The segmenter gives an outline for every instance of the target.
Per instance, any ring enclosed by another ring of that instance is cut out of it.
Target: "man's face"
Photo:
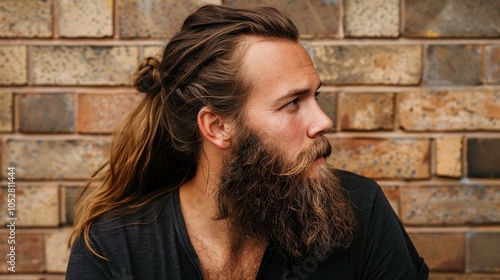
[[[332,128],[332,122],[324,113],[317,102],[316,97],[320,82],[318,75],[307,52],[300,44],[291,41],[262,39],[253,39],[244,55],[243,70],[245,77],[252,85],[245,109],[245,119],[246,125],[256,131],[262,139],[282,148],[287,160],[295,160],[300,152],[310,147],[315,141]],[[318,158],[317,164],[322,162],[325,158]]]

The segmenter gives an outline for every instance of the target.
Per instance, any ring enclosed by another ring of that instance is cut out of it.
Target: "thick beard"
[[[280,149],[274,145],[264,143],[251,129],[245,129],[236,145],[224,162],[220,185],[217,195],[218,211],[214,218],[218,220],[226,220],[233,232],[241,236],[269,242],[285,257],[294,261],[300,261],[311,257],[320,261],[333,252],[347,248],[354,238],[357,226],[357,220],[351,205],[332,167],[327,163],[313,167],[314,160],[322,156],[328,157],[332,149],[327,139],[323,137],[314,143],[311,148],[301,153],[296,161],[292,163],[286,159]]]

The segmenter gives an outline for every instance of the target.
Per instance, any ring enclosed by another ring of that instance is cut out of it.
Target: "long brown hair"
[[[113,137],[109,160],[90,179],[84,190],[89,189],[90,184],[98,182],[98,186],[87,196],[80,196],[80,201],[75,218],[75,227],[70,239],[70,247],[83,232],[85,244],[94,254],[99,255],[92,247],[89,234],[92,223],[105,214],[116,213],[122,214],[137,210],[159,195],[172,192],[185,182],[194,176],[201,147],[201,140],[197,126],[197,115],[201,108],[208,106],[216,113],[237,119],[242,109],[249,91],[249,85],[241,73],[241,45],[244,36],[255,36],[298,41],[298,30],[288,15],[269,7],[262,7],[252,10],[208,5],[200,8],[185,20],[181,29],[167,44],[161,57],[148,57],[140,63],[134,76],[133,86],[144,95],[137,105],[118,128]],[[140,197],[142,202],[137,203]]]

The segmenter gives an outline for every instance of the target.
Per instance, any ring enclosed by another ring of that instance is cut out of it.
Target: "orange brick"
[[[410,236],[420,256],[424,258],[431,271],[465,271],[465,235],[462,233],[410,233]]]
[[[457,178],[462,176],[462,151],[463,147],[462,142],[462,138],[437,138],[436,141],[436,175],[440,176],[453,177],[457,177]]]
[[[44,236],[41,234],[34,234],[20,233],[20,230],[16,227],[15,244],[9,244],[5,241],[0,242],[0,251],[5,257],[2,257],[3,260],[7,260],[5,255],[10,252],[10,246],[15,246],[15,259],[16,263],[15,268],[15,273],[40,273],[44,272],[45,268],[44,252],[43,248]],[[2,261],[0,264],[0,270],[3,273],[7,272],[9,265],[6,261]],[[3,230],[1,233],[2,238],[6,240],[10,232]]]
[[[430,142],[426,139],[330,139],[333,148],[331,157],[328,159],[338,168],[356,172],[371,178],[394,178],[417,179],[428,178],[430,175],[430,167],[429,163],[430,155]]]
[[[57,93],[53,94],[26,94],[20,95],[19,102],[19,128],[21,132],[30,133],[64,133],[73,132],[75,125],[74,106],[73,102],[74,98],[71,94]]]
[[[5,45],[0,47],[0,85],[22,85],[27,83],[27,47],[18,45]]]
[[[396,85],[414,85],[420,83],[421,69],[422,51],[420,46],[399,45],[399,46],[380,45],[374,46],[345,46],[317,45],[311,48],[315,65],[319,75],[324,84],[373,84]]]
[[[56,231],[46,235],[45,242],[45,256],[47,271],[53,273],[64,273],[66,270],[70,252],[67,245],[67,242],[72,231],[72,228],[63,228]]]
[[[485,64],[485,83],[495,84],[499,84],[500,82],[500,45],[495,45],[497,46],[491,46],[485,47],[485,57],[486,55]]]
[[[495,272],[500,272],[500,232],[473,232],[468,235],[469,248],[467,262],[467,270],[475,272],[486,272],[490,273]]]
[[[139,96],[132,94],[80,94],[78,97],[78,107],[77,130],[82,133],[112,133],[122,119],[127,116],[130,111],[137,100]]]
[[[12,131],[13,127],[13,97],[12,93],[7,93],[1,92],[0,95],[0,132],[8,132]]]
[[[342,130],[389,130],[393,129],[394,115],[394,93],[341,93],[339,97],[339,117]]]

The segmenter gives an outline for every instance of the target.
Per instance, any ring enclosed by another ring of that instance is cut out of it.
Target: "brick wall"
[[[500,279],[500,136],[500,0],[332,0],[328,1],[226,0],[225,5],[274,5],[287,10],[294,15],[302,34],[302,42],[310,52],[324,85],[320,102],[336,125],[328,135],[334,146],[333,160],[339,168],[351,170],[375,179],[380,183],[418,248],[432,269],[432,279]],[[1,159],[0,220],[4,226],[7,222],[7,166],[16,165],[17,210],[16,247],[16,274],[8,273],[6,260],[8,228],[0,228],[0,279],[63,279],[68,255],[66,241],[71,228],[74,198],[78,188],[106,157],[111,131],[138,98],[130,86],[129,76],[141,58],[155,53],[165,40],[202,1],[118,0],[61,1],[57,0],[1,0],[0,5],[0,150]]]

